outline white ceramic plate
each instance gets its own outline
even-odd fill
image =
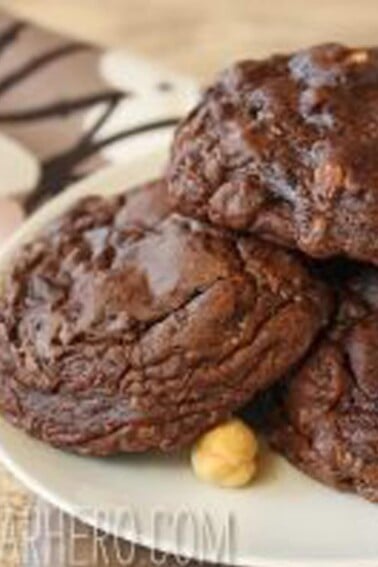
[[[251,487],[237,491],[222,490],[199,483],[192,474],[187,457],[125,456],[103,460],[67,454],[44,445],[1,421],[0,426],[0,458],[21,481],[53,504],[95,526],[124,538],[171,552],[238,565],[288,567],[300,566],[376,567],[378,563],[378,507],[351,495],[341,494],[322,486],[300,474],[278,457],[265,453],[259,479]],[[34,235],[46,222],[61,212],[80,196],[91,193],[110,194],[154,177],[161,171],[166,152],[148,153],[142,160],[110,168],[78,184],[47,205],[25,224],[0,252],[0,269],[4,269],[20,244]]]

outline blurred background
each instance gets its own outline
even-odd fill
[[[367,45],[377,42],[378,22],[378,0],[319,0],[315,1],[297,0],[166,0],[0,0],[0,6],[7,7],[39,22],[61,31],[104,45],[123,46],[145,55],[173,68],[194,75],[203,80],[209,80],[217,70],[236,58],[250,56],[260,57],[273,51],[288,50],[322,41],[341,41],[353,44]]]

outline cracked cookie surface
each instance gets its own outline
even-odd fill
[[[291,378],[271,390],[261,407],[259,419],[272,445],[288,458],[293,464],[317,479],[340,489],[353,491],[370,500],[378,502],[378,275],[376,271],[361,269],[361,274],[350,281],[348,291],[342,291],[336,319],[328,330],[313,347],[309,355]]]
[[[285,373],[307,350],[318,331],[327,320],[331,302],[326,289],[310,276],[295,256],[254,238],[235,238],[227,233],[171,213],[164,182],[156,182],[111,200],[94,197],[81,201],[22,250],[10,270],[0,310],[0,406],[3,413],[15,423],[40,439],[60,447],[88,454],[103,455],[121,451],[174,450],[189,444],[200,434],[230,415],[232,411]]]
[[[181,212],[236,230],[248,231],[289,247],[297,248],[314,257],[347,256],[378,264],[378,49],[350,49],[334,43],[308,49],[289,56],[276,56],[260,61],[243,61],[229,68],[206,93],[198,106],[179,127],[174,141],[168,174],[171,194]]]

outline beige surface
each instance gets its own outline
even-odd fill
[[[356,44],[370,44],[377,41],[378,21],[378,0],[153,0],[0,0],[0,5],[7,6],[39,21],[51,25],[57,29],[105,44],[123,45],[157,59],[173,67],[198,76],[207,79],[218,69],[234,58],[254,54],[259,56],[275,50],[289,49],[322,41],[338,40]]]
[[[192,0],[185,2],[181,0],[0,0],[0,6],[8,7],[55,29],[106,45],[122,45],[153,58],[172,67],[207,80],[220,68],[234,58],[252,55],[260,56],[276,50],[283,50],[326,40],[339,40],[356,44],[371,44],[377,41],[378,19],[378,0],[316,0]],[[115,553],[114,542],[110,541],[97,552],[92,534],[76,522],[74,528],[85,535],[78,548],[70,548],[68,532],[70,521],[65,517],[60,533],[61,539],[51,540],[49,529],[38,532],[33,527],[44,506],[41,501],[33,497],[4,471],[0,468],[0,567],[51,567],[121,565]],[[153,563],[150,553],[139,549],[132,564],[145,567]],[[48,507],[48,515],[56,522],[62,519],[57,511]],[[176,561],[172,559],[161,564],[165,567],[178,565]],[[121,552],[127,557],[130,548],[122,543]],[[32,527],[28,528],[30,517]]]

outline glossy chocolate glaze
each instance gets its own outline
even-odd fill
[[[295,256],[254,238],[238,238],[195,221],[171,214],[164,182],[158,182],[111,200],[94,197],[83,201],[46,229],[45,233],[22,250],[10,272],[0,310],[0,408],[9,419],[32,434],[54,445],[79,452],[101,455],[122,451],[173,450],[187,445],[201,433],[228,416],[257,392],[279,379],[304,353],[328,318],[331,303],[327,290],[310,276]]]
[[[328,257],[341,254],[378,264],[378,49],[350,49],[334,43],[301,51],[289,56],[275,56],[262,61],[245,61],[237,63],[225,72],[205,94],[199,106],[183,121],[176,134],[169,171],[170,191],[182,213],[209,220],[220,226],[242,231],[248,231],[290,247],[297,247],[313,257]]]

